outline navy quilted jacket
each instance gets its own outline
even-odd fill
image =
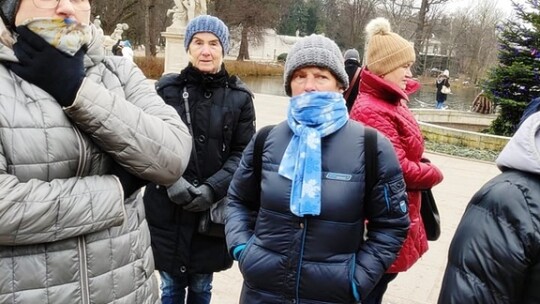
[[[286,123],[281,123],[270,132],[264,146],[261,183],[261,193],[256,188],[257,180],[253,173],[253,139],[246,149],[229,189],[230,204],[227,209],[226,232],[227,243],[230,251],[240,244],[247,244],[239,258],[239,266],[244,278],[240,303],[354,303],[365,297],[394,260],[406,236],[409,225],[404,181],[400,167],[390,142],[379,133],[378,148],[378,179],[368,203],[364,203],[365,181],[364,142],[364,126],[350,120],[342,129],[322,139],[322,206],[320,216],[298,217],[292,214],[289,207],[291,181],[278,174],[279,164],[293,134]],[[368,220],[367,235],[363,226]]]

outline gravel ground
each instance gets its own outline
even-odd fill
[[[495,161],[499,153],[498,151],[494,151],[468,148],[449,144],[439,143],[434,142],[430,141],[425,141],[426,151],[430,151],[455,156],[484,161],[493,162]]]

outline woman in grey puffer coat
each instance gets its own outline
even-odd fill
[[[191,147],[189,132],[173,108],[166,106],[136,66],[122,57],[105,57],[101,44],[102,38],[93,26],[78,28],[79,32],[67,30],[72,42],[84,41],[82,48],[46,42],[47,33],[32,28],[38,21],[23,21],[40,13],[56,19],[39,19],[52,32],[57,32],[56,21],[89,24],[90,8],[88,1],[51,1],[56,7],[47,9],[38,6],[50,2],[28,0],[0,1],[0,9],[7,26],[18,33],[17,42],[13,45],[7,30],[3,32],[0,52],[0,303],[159,303],[157,282],[142,198],[138,190],[140,179],[161,184],[171,184],[181,176],[187,164]],[[89,40],[80,39],[86,31]]]

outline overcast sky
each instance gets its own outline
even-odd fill
[[[453,9],[457,9],[457,8],[469,6],[472,1],[472,3],[477,2],[481,0],[449,0],[446,4],[448,8]],[[496,6],[502,9],[506,12],[510,13],[513,9],[511,2],[511,0],[482,0],[485,1],[493,1],[498,5]]]

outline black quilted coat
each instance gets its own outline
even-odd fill
[[[491,304],[540,304],[540,160],[538,156],[540,149],[540,113],[535,113],[525,120],[500,154],[496,162],[503,172],[485,184],[472,198],[457,228],[450,247],[447,265],[438,302],[440,304],[455,304],[468,303]]]
[[[255,132],[255,114],[251,93],[237,77],[230,77],[223,68],[218,74],[206,75],[189,65],[181,74],[170,74],[163,77],[156,85],[158,92],[167,103],[175,108],[186,123],[186,116],[183,96],[183,87],[187,88],[193,130],[194,146],[197,153],[198,164],[195,163],[194,150],[183,177],[195,186],[206,183],[214,190],[214,197],[216,201],[225,196],[233,175],[238,166],[243,150]],[[156,269],[179,275],[186,272],[193,273],[211,273],[229,268],[233,263],[227,252],[225,239],[205,236],[197,233],[197,227],[201,213],[188,212],[169,200],[165,186],[149,184],[145,192],[145,206],[151,233],[152,248],[155,257]],[[200,171],[197,175],[197,165]]]

